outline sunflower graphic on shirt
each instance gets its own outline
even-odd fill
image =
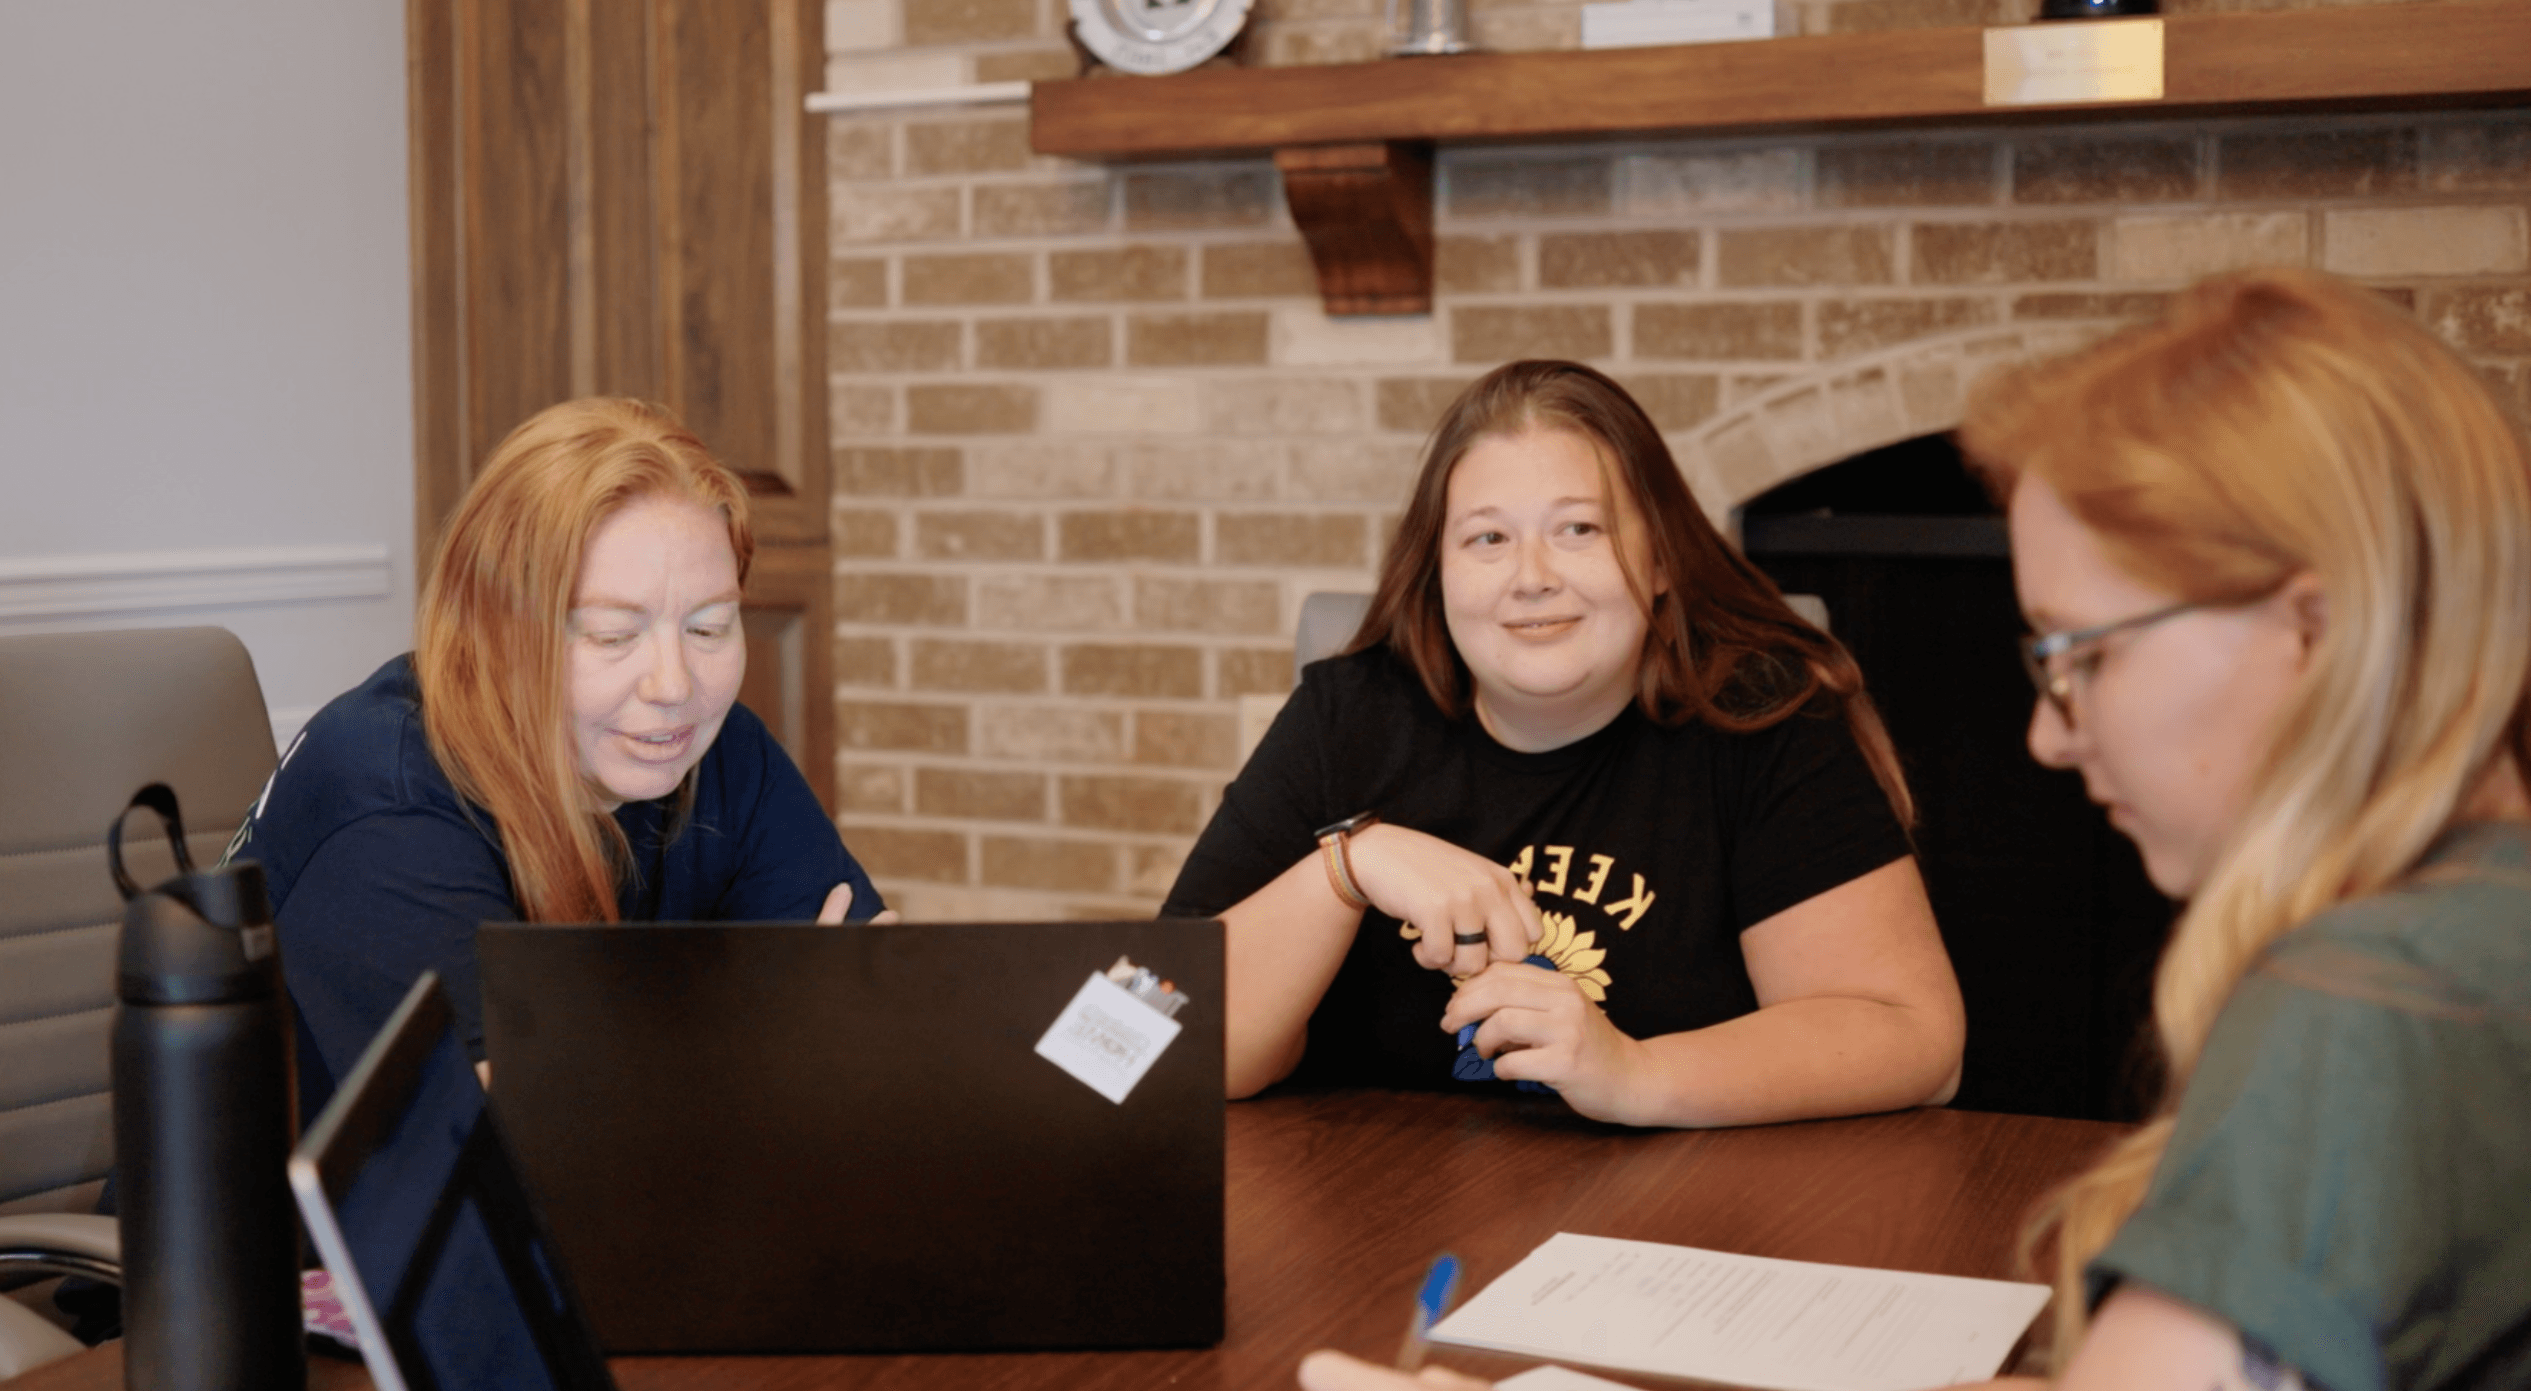
[[[1541,913],[1544,930],[1542,938],[1532,949],[1533,955],[1545,957],[1561,973],[1574,980],[1581,993],[1594,1002],[1604,1002],[1611,978],[1601,965],[1607,952],[1595,946],[1595,932],[1577,930],[1573,915],[1549,910]]]
[[[1621,873],[1616,857],[1592,852],[1577,856],[1573,846],[1528,845],[1505,865],[1533,897],[1549,896],[1594,906],[1621,932],[1635,927],[1659,897],[1640,873]],[[1597,943],[1597,930],[1581,930],[1575,913],[1541,909],[1543,936],[1531,948],[1527,964],[1549,967],[1571,979],[1586,998],[1604,1005],[1613,978],[1603,965],[1608,951]],[[1413,923],[1399,922],[1398,937],[1409,942],[1420,940],[1423,931]]]
[[[1530,961],[1534,964],[1542,958],[1561,973],[1574,980],[1581,993],[1596,1003],[1604,1003],[1611,978],[1602,965],[1607,952],[1595,945],[1595,931],[1577,931],[1574,916],[1550,910],[1540,913],[1545,933],[1531,948]],[[1419,940],[1422,931],[1412,924],[1400,923],[1398,936],[1405,941]]]

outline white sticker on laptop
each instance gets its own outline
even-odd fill
[[[1112,1102],[1121,1104],[1183,1028],[1180,1024],[1104,975],[1093,972],[1033,1050]]]

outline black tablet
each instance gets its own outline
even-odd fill
[[[288,1166],[297,1203],[359,1338],[364,1359],[379,1391],[438,1391],[442,1388],[540,1388],[549,1391],[612,1391],[614,1383],[571,1293],[570,1285],[492,1117],[481,1084],[451,1026],[451,1011],[435,974],[423,975],[299,1144]]]

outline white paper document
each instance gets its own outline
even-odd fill
[[[1548,1359],[1782,1391],[1915,1391],[1992,1377],[2050,1293],[2041,1285],[1811,1263],[1731,1254],[1671,1245],[1558,1233],[1434,1327],[1431,1340]]]

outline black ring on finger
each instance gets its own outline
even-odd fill
[[[1480,945],[1488,943],[1489,937],[1487,933],[1480,931],[1468,933],[1454,933],[1454,941],[1459,945],[1463,946]]]

